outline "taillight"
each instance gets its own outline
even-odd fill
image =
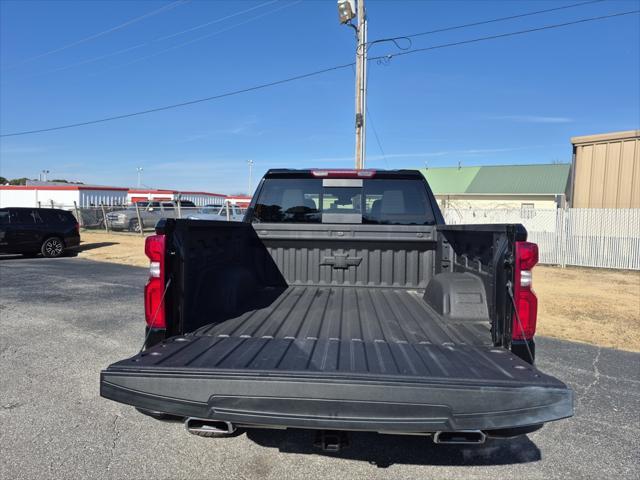
[[[80,231],[80,226],[78,222],[76,222],[75,225],[75,229],[78,234]]]
[[[537,298],[532,288],[532,269],[538,262],[538,248],[537,244],[529,242],[516,242],[515,249],[515,269],[513,294],[520,322],[514,313],[512,321],[512,338],[515,340],[528,340],[532,339],[536,330],[537,312]]]
[[[145,253],[150,261],[150,275],[147,283],[145,287],[145,317],[148,328],[166,328],[166,317],[164,297],[165,279],[165,249],[166,239],[165,235],[153,235],[146,238],[145,245]]]

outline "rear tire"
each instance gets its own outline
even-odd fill
[[[43,243],[41,247],[41,252],[44,257],[51,258],[55,258],[59,257],[63,254],[64,250],[64,244],[62,240],[58,237],[51,237],[46,239]]]
[[[138,220],[136,219],[132,219],[129,223],[128,230],[131,232],[140,233],[141,231],[140,225]]]

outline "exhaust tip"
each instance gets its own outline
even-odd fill
[[[231,422],[207,419],[203,419],[190,417],[185,420],[185,427],[188,432],[195,435],[205,437],[214,437],[229,436],[236,432],[236,427]]]
[[[460,431],[455,431],[451,432],[439,431],[434,434],[433,439],[434,443],[439,444],[461,445],[476,444],[483,444],[486,439],[486,434],[479,430],[464,430]]]

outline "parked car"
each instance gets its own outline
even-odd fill
[[[127,230],[133,232],[141,232],[140,222],[142,222],[142,228],[153,228],[161,218],[178,218],[178,204],[174,201],[150,201],[150,202],[138,202],[139,220],[135,204],[124,209],[111,212],[106,215],[108,226],[114,230]],[[192,201],[180,201],[180,209],[184,208],[188,211],[194,211],[196,206]]]
[[[41,208],[28,208],[10,207],[8,208],[0,208],[0,253],[41,254],[46,257],[59,257],[67,250],[78,246],[80,242],[79,225],[76,219],[71,212],[59,209]]]
[[[222,205],[208,205],[200,209],[196,212],[188,216],[189,219],[198,220],[232,221],[241,222],[244,218],[245,210],[230,202],[226,202]]]
[[[147,237],[145,251],[151,262],[150,277],[145,289],[146,350],[108,366],[101,374],[101,395],[158,416],[183,416],[188,432],[204,436],[232,435],[236,428],[309,428],[319,430],[319,444],[328,449],[340,447],[345,430],[430,435],[437,444],[482,444],[487,437],[508,438],[538,430],[544,423],[573,416],[573,392],[566,384],[534,367],[537,300],[531,286],[531,271],[538,261],[537,245],[529,242],[523,225],[446,225],[430,188],[419,171],[321,170],[270,170],[262,180],[243,222],[208,222],[168,219],[157,224],[156,235]]]

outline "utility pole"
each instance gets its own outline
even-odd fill
[[[247,163],[248,163],[249,171],[248,190],[248,195],[252,195],[252,168],[254,164],[254,161],[252,160],[248,160]]]
[[[137,187],[138,189],[141,188],[141,176],[143,169],[142,167],[139,167],[136,169],[137,173]]]
[[[357,32],[358,44],[356,52],[356,114],[355,118],[356,136],[355,169],[363,169],[365,165],[366,135],[366,85],[367,63],[367,22],[364,4],[364,0],[358,0],[357,13],[358,23]]]
[[[356,67],[355,124],[356,141],[355,144],[355,169],[363,169],[365,165],[366,143],[366,112],[367,66],[367,21],[364,0],[338,0],[338,6],[339,16],[341,23],[350,25],[356,32],[357,43],[355,69]],[[357,15],[357,26],[350,23]]]

